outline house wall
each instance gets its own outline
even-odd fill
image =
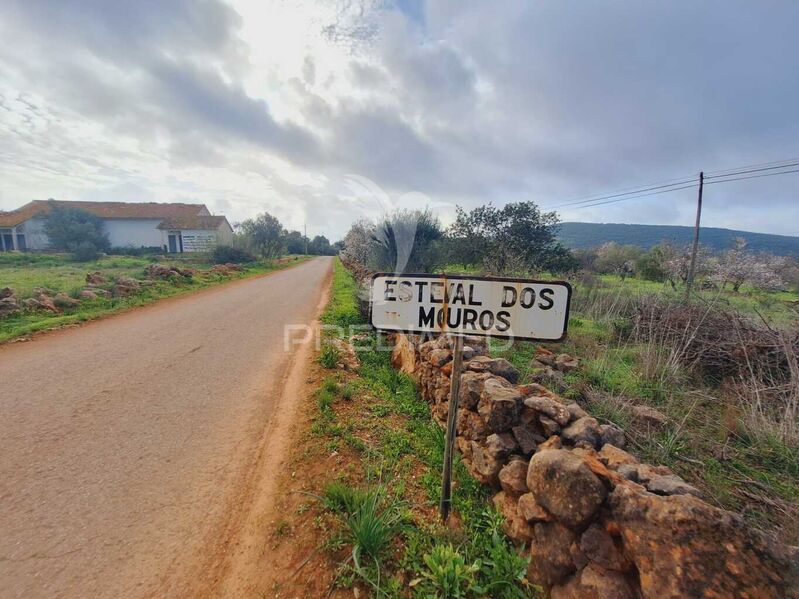
[[[108,235],[111,247],[159,247],[163,246],[161,232],[156,228],[163,219],[104,219],[105,230]]]
[[[47,249],[49,245],[49,241],[48,237],[44,231],[45,219],[41,218],[33,218],[16,226],[17,233],[23,233],[25,237],[27,249],[32,250],[42,250]]]
[[[162,247],[161,232],[156,228],[162,219],[103,219],[104,227],[112,247]],[[27,248],[31,250],[43,250],[49,248],[49,239],[44,230],[45,218],[33,218],[17,226],[16,231],[25,233]]]
[[[217,233],[216,240],[217,244],[222,245],[228,245],[232,243],[233,239],[233,233],[230,228],[229,224],[222,222],[216,232]]]
[[[200,252],[211,251],[217,243],[217,231],[213,230],[182,230],[183,252]]]

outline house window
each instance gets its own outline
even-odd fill
[[[17,249],[21,251],[25,251],[27,250],[26,241],[25,235],[21,233],[17,233]]]

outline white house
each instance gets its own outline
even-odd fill
[[[204,204],[170,203],[144,203],[35,200],[13,211],[0,212],[0,251],[47,250],[50,243],[44,229],[47,216],[53,207],[77,208],[100,217],[112,247],[156,247],[171,253],[206,251],[218,245],[232,242],[233,231],[225,216],[212,216]]]

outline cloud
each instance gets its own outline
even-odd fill
[[[146,0],[136,3],[66,0],[11,0],[4,9],[0,60],[0,167],[3,183],[0,207],[11,208],[32,197],[94,197],[107,192],[133,190],[145,200],[196,197],[239,219],[268,208],[295,225],[316,220],[329,238],[339,237],[363,208],[348,195],[345,182],[350,174],[369,178],[395,199],[410,191],[423,192],[445,217],[456,203],[466,206],[532,199],[548,208],[580,197],[708,171],[799,156],[799,122],[792,113],[799,102],[799,45],[792,27],[799,19],[799,6],[790,3],[754,4],[740,0],[657,4],[587,1],[577,6],[554,1],[529,2],[325,0],[298,6],[264,0]],[[705,216],[707,224],[794,234],[799,217],[795,177],[785,176],[707,187]],[[563,210],[564,219],[691,224],[694,190],[590,208]]]

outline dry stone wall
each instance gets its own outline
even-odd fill
[[[618,427],[598,422],[575,403],[567,402],[541,384],[518,385],[518,372],[506,359],[489,357],[480,338],[467,338],[464,349],[464,371],[461,378],[456,444],[467,467],[474,477],[494,490],[493,502],[505,518],[505,531],[513,542],[531,554],[528,580],[545,588],[553,599],[622,599],[638,597],[775,598],[797,597],[799,549],[776,544],[745,525],[740,516],[711,506],[702,499],[698,490],[665,467],[641,463],[624,449],[625,435]],[[444,427],[447,418],[452,362],[451,340],[445,336],[431,340],[400,334],[394,336],[393,365],[414,376],[435,420]],[[552,356],[542,349],[541,356],[560,372],[579,367],[572,356]]]

